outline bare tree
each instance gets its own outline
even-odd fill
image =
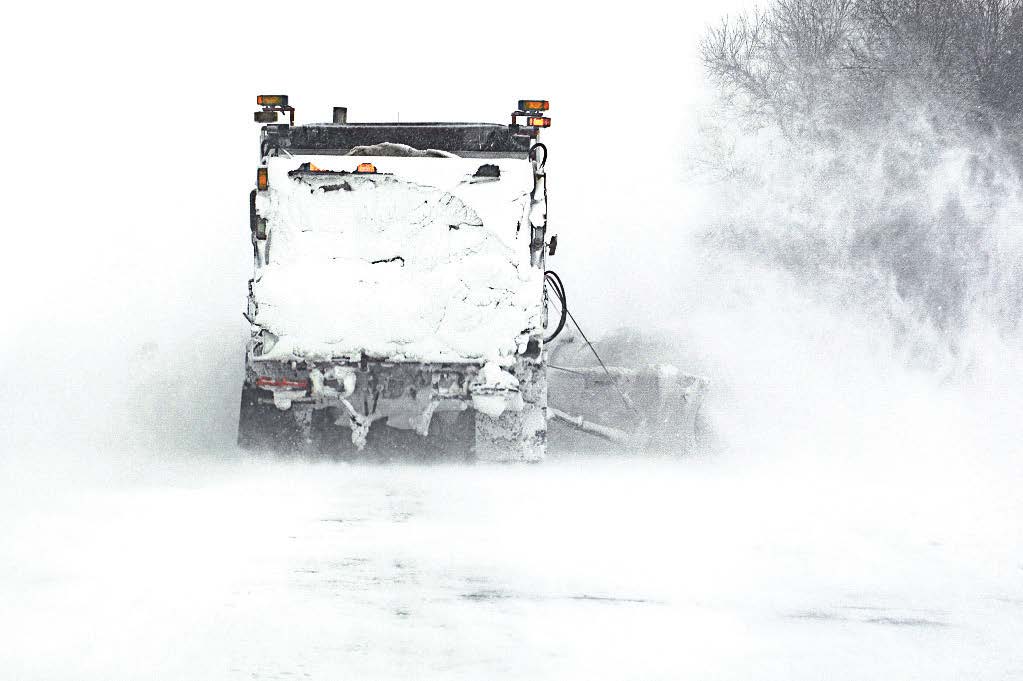
[[[829,123],[850,126],[871,122],[889,113],[896,90],[941,102],[965,122],[989,128],[994,125],[1018,133],[1023,121],[1023,0],[777,0],[766,10],[749,12],[727,18],[706,33],[700,48],[706,69],[727,94],[791,134],[826,134]]]
[[[749,165],[745,175],[720,173],[748,190],[759,192],[757,206],[796,205],[798,214],[773,214],[782,224],[777,230],[757,213],[719,233],[717,238],[776,262],[798,276],[816,277],[822,263],[842,263],[860,273],[890,278],[903,302],[950,339],[983,300],[1008,300],[997,314],[1007,330],[1023,325],[1023,278],[1006,270],[1017,251],[1002,251],[1004,239],[991,236],[998,230],[1014,229],[995,215],[1002,196],[1017,187],[1010,159],[1023,169],[1023,0],[773,0],[766,8],[725,19],[705,34],[700,50],[707,72],[724,96],[727,107],[749,127],[776,127],[784,137],[769,154],[748,153],[716,162],[734,169]],[[798,177],[795,183],[774,183],[779,168]],[[943,165],[946,156],[964,160],[964,168]],[[758,162],[769,169],[763,177],[757,175]]]

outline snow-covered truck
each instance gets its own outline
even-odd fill
[[[332,123],[294,125],[294,111],[285,95],[261,95],[254,119],[262,125],[256,187],[250,194],[250,223],[255,272],[249,284],[247,316],[250,326],[238,435],[241,446],[286,451],[312,447],[340,455],[370,445],[461,453],[480,460],[537,461],[546,455],[547,389],[544,343],[546,257],[557,245],[547,238],[545,166],[547,149],[537,138],[549,123],[546,100],[521,100],[509,123],[349,123],[346,108],[335,108]]]

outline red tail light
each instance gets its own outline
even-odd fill
[[[257,387],[277,387],[284,388],[307,389],[309,386],[309,381],[304,379],[292,380],[284,378],[278,379],[271,377],[259,377],[256,382]]]

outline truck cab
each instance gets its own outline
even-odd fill
[[[294,110],[284,95],[261,95],[255,117],[261,128],[255,189],[249,194],[250,228],[254,265],[245,316],[251,326],[239,423],[239,444],[248,448],[290,451],[311,449],[346,457],[366,447],[452,454],[484,461],[538,461],[545,456],[547,421],[544,272],[548,253],[545,173],[546,147],[538,141],[540,131],[549,125],[546,100],[521,100],[509,123],[348,123],[346,109],[336,108],[331,123],[294,125]]]

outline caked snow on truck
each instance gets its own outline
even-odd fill
[[[256,120],[263,123],[256,187],[250,198],[250,222],[255,265],[246,314],[253,330],[247,351],[238,441],[244,446],[294,450],[313,443],[328,448],[363,447],[367,442],[398,443],[415,434],[429,443],[487,460],[540,460],[545,453],[547,390],[544,362],[544,269],[547,253],[555,248],[546,238],[545,147],[537,141],[539,130],[549,125],[546,101],[521,101],[510,125],[465,123],[347,123],[346,109],[336,108],[333,124],[294,125],[286,95],[259,96]],[[275,123],[280,111],[290,114],[291,123]]]
[[[545,269],[547,256],[555,253],[558,238],[547,234],[546,148],[537,138],[550,123],[545,100],[520,100],[509,124],[465,123],[348,123],[346,109],[335,108],[333,123],[297,125],[286,95],[262,95],[254,118],[262,124],[256,186],[250,196],[250,222],[255,271],[249,285],[247,318],[251,325],[241,403],[239,442],[244,447],[291,451],[313,447],[337,456],[366,447],[459,456],[494,461],[538,461],[545,456],[549,420],[619,445],[648,444],[654,436],[691,437],[705,382],[667,365],[607,367],[576,324],[585,346],[569,338],[557,348],[549,345],[570,320],[562,280]],[[613,336],[603,348],[629,360],[637,343],[629,336]],[[552,383],[560,402],[548,406],[547,368],[561,372]],[[548,304],[559,314],[547,332]],[[287,113],[290,121],[277,123],[279,113]]]

